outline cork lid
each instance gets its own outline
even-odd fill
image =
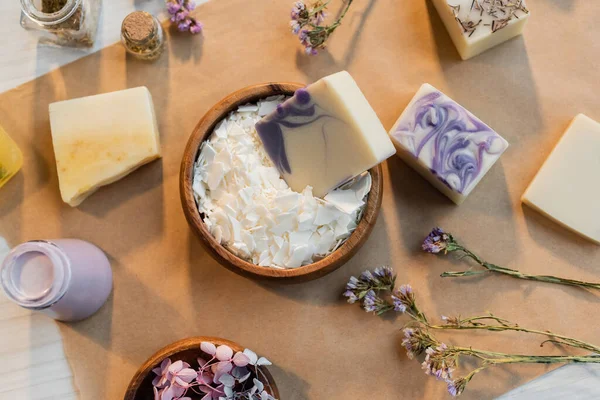
[[[142,42],[148,39],[152,34],[155,28],[154,23],[154,19],[152,15],[143,11],[136,11],[129,14],[124,20],[122,24],[122,33],[130,40],[137,42]]]

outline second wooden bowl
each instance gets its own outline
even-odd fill
[[[125,393],[124,400],[147,400],[154,399],[152,381],[156,375],[151,371],[160,365],[165,358],[171,358],[172,361],[181,360],[187,362],[191,365],[197,365],[196,359],[203,354],[200,348],[201,342],[211,342],[217,346],[222,345],[227,345],[235,352],[242,351],[245,349],[236,343],[221,338],[209,337],[191,337],[193,338],[183,339],[165,347],[153,355],[141,366],[132,379]],[[275,399],[280,399],[280,395],[276,384],[272,376],[266,367],[259,367],[262,374],[259,378],[265,386],[265,388]]]
[[[248,87],[235,92],[219,102],[207,112],[199,122],[188,141],[182,160],[180,172],[180,194],[183,210],[187,220],[192,230],[199,238],[202,244],[215,260],[232,271],[245,276],[270,280],[277,280],[287,282],[303,282],[319,278],[331,272],[345,264],[360,248],[366,241],[372,230],[381,207],[383,186],[381,165],[371,168],[372,186],[363,216],[356,229],[341,247],[328,256],[314,263],[297,268],[285,270],[259,266],[241,259],[229,251],[215,240],[204,223],[198,209],[192,190],[194,164],[198,156],[201,143],[209,138],[217,124],[231,112],[236,110],[238,106],[256,102],[261,99],[275,95],[284,95],[291,96],[297,90],[305,86],[294,83],[267,83]]]

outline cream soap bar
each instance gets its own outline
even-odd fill
[[[74,207],[78,205],[100,187],[115,182],[142,165],[160,157],[159,133],[151,95],[146,86],[131,89],[54,103],[49,106],[51,129],[61,194],[63,201]]]
[[[462,59],[465,60],[475,56],[522,33],[529,16],[529,12],[523,0],[432,0]]]
[[[332,189],[378,164],[394,154],[395,150],[382,124],[357,85],[348,72],[343,71],[326,77],[303,89],[298,90],[293,96],[256,124],[256,129],[270,158],[290,187],[297,192],[302,192],[306,186],[312,186],[315,197],[323,197]]]
[[[398,151],[398,155],[443,193],[457,204],[461,204],[509,145],[503,138],[467,110],[429,84],[423,84],[391,130],[390,135]]]
[[[572,122],[522,197],[524,203],[558,223],[580,235],[600,245],[600,182],[598,175],[600,168],[600,124],[580,113]]]

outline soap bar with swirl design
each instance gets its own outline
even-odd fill
[[[395,153],[395,149],[382,124],[357,85],[348,72],[344,71],[323,78],[301,90],[256,124],[256,129],[269,156],[287,183],[294,191],[301,192],[307,186],[312,186],[315,197],[323,197],[331,190],[343,183],[380,163]]]
[[[524,0],[432,0],[454,43],[462,59],[466,60],[521,34],[530,14]]]
[[[443,193],[457,204],[461,204],[509,145],[502,137],[467,110],[429,84],[423,84],[389,133],[400,157],[415,169]]]

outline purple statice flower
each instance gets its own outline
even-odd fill
[[[203,24],[194,19],[192,19],[192,22],[190,28],[190,32],[193,34],[197,34],[202,32],[203,28]]]
[[[173,15],[177,14],[177,12],[183,7],[177,2],[171,2],[171,1],[167,3],[167,10],[169,14],[173,16]]]
[[[301,25],[297,20],[291,20],[290,23],[290,27],[293,34],[296,35],[298,34],[302,26]]]
[[[404,337],[401,343],[404,348],[406,349],[408,358],[412,360],[415,356],[415,355],[413,347],[413,343],[412,339],[414,335],[415,331],[414,329],[410,328],[406,328],[403,330],[404,336]]]
[[[401,285],[399,291],[403,296],[409,297],[414,295],[413,289],[412,289],[411,285],[407,284],[403,284],[405,285]]]
[[[190,29],[191,23],[192,23],[190,19],[186,19],[178,24],[178,27],[179,31],[183,31],[181,32],[187,31]]]
[[[402,299],[394,295],[391,295],[392,299],[394,308],[394,311],[402,313],[404,313],[407,311],[407,307],[402,300]]]
[[[167,12],[171,15],[170,19],[172,23],[177,23],[177,28],[181,31],[188,31],[193,34],[201,33],[203,29],[203,25],[194,18],[190,16],[190,11],[195,10],[195,4],[193,0],[167,0]]]
[[[456,364],[455,358],[448,351],[448,347],[442,342],[437,348],[430,347],[426,349],[426,356],[425,360],[422,364],[423,370],[424,368],[427,375],[435,376],[438,379],[444,380],[451,379],[453,368]]]
[[[346,285],[346,289],[349,290],[353,290],[358,288],[362,285],[361,283],[356,277],[352,276],[351,276],[347,284]]]
[[[380,266],[375,269],[373,273],[377,278],[382,279],[392,279],[394,276],[394,272],[392,268],[388,266]]]
[[[189,11],[183,9],[176,13],[174,17],[175,18],[175,22],[179,22],[187,20],[189,15]]]
[[[304,13],[306,13],[307,8],[304,2],[302,1],[296,1],[293,5],[291,13],[291,16],[292,20],[298,20],[302,18]]]
[[[468,380],[464,378],[457,378],[459,379],[451,380],[447,380],[447,387],[449,394],[453,396],[454,397],[458,396],[463,393],[464,390],[468,382]]]
[[[381,301],[373,290],[369,290],[365,296],[363,300],[363,307],[365,311],[370,312],[377,312],[379,309],[378,303]]]
[[[449,234],[444,232],[440,227],[435,227],[429,234],[424,241],[422,245],[422,249],[427,252],[435,254],[445,251],[443,252],[453,251],[454,249],[448,246],[454,243],[453,236]]]
[[[317,11],[311,16],[310,21],[313,25],[318,26],[322,24],[325,20],[327,16],[327,15],[323,8],[319,11]],[[313,3],[312,10],[314,10],[317,8],[322,6],[322,2],[318,2],[314,4]]]
[[[358,297],[354,291],[350,290],[346,290],[343,294],[343,296],[347,297],[348,299],[347,298],[348,303],[352,304],[359,300]]]
[[[409,310],[414,310],[416,306],[415,305],[415,296],[413,290],[411,286],[407,284],[399,286],[400,288],[394,291],[391,296],[393,303],[395,311],[403,313]]]
[[[370,270],[365,270],[360,276],[360,280],[366,283],[374,284],[378,284],[379,282],[378,280],[373,274]]]
[[[184,7],[189,11],[193,11],[195,9],[196,5],[194,1],[190,0],[189,0],[185,2]]]
[[[407,328],[403,329],[404,337],[401,344],[405,348],[407,352],[407,356],[411,359],[418,355],[423,353],[426,349],[439,344],[435,339],[431,337],[428,333],[421,328],[416,327],[414,328]]]

